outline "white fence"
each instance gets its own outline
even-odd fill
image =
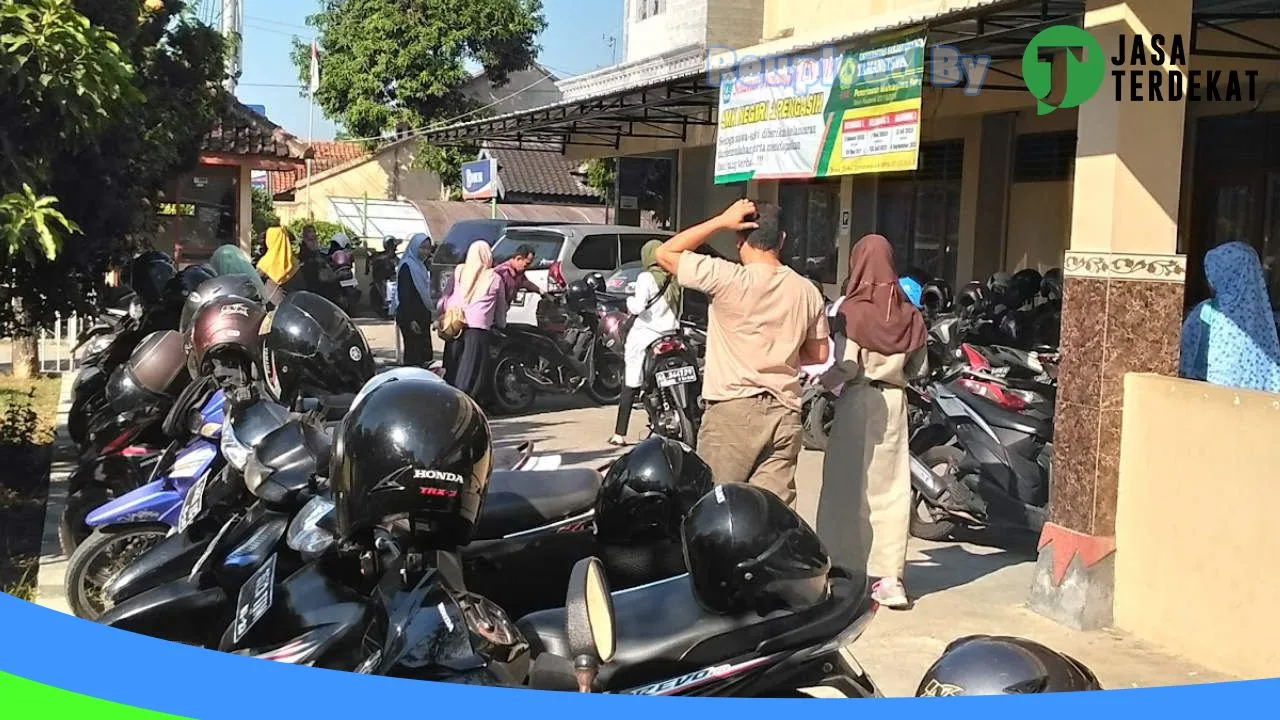
[[[82,329],[81,319],[77,315],[63,316],[59,315],[52,331],[42,331],[38,343],[38,349],[41,373],[58,374],[72,371],[74,367],[72,351],[76,344],[76,340]]]

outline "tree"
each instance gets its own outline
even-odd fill
[[[268,228],[279,225],[280,221],[278,215],[275,211],[273,198],[268,190],[252,188],[252,226],[255,239],[264,234]]]
[[[86,310],[108,261],[148,241],[148,234],[155,228],[158,193],[177,175],[196,166],[201,140],[211,127],[223,97],[218,85],[224,75],[222,38],[215,32],[194,22],[180,0],[29,0],[23,3],[0,3],[0,232],[7,240],[0,248],[0,333],[15,337],[15,375],[32,368],[36,333],[60,315]]]
[[[539,49],[535,40],[546,26],[541,0],[322,0],[321,12],[306,19],[316,30],[321,53],[320,85],[313,98],[328,116],[340,122],[345,130],[356,138],[389,138],[475,112],[480,105],[461,91],[473,78],[466,65],[471,61],[480,64],[495,88],[507,84],[510,73],[531,67]],[[476,148],[442,148],[421,146],[418,163],[438,173],[445,185],[459,185],[460,162],[475,157]],[[310,46],[295,39],[293,57],[304,85],[310,80]]]

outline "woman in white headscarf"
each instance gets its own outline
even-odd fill
[[[439,310],[442,317],[447,310],[458,309],[464,314],[466,328],[457,339],[445,342],[445,379],[478,400],[483,390],[490,345],[490,329],[496,324],[501,324],[506,314],[506,303],[501,280],[492,268],[492,251],[485,240],[477,240],[469,247],[465,262],[457,267],[444,293]]]

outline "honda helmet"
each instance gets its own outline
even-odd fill
[[[130,266],[130,285],[145,306],[154,306],[161,302],[165,286],[177,273],[177,269],[171,257],[158,251],[147,251],[134,258]]]
[[[243,274],[229,274],[219,276],[204,282],[194,292],[187,296],[182,312],[180,330],[185,333],[189,331],[196,313],[203,304],[216,298],[227,296],[234,296],[259,303],[263,300],[256,279]]]
[[[233,295],[224,295],[205,302],[196,314],[191,329],[191,356],[194,372],[201,375],[211,374],[217,366],[241,371],[245,380],[252,378],[252,370],[261,354],[261,337],[259,332],[266,314],[263,304],[246,298]]]
[[[478,405],[468,395],[438,380],[425,378],[426,370],[416,374],[379,375],[369,383],[337,429],[329,468],[339,534],[347,538],[379,526],[392,528],[425,543],[425,549],[451,550],[469,543],[486,494],[492,468],[492,442],[488,422]]]
[[[713,488],[712,470],[689,446],[675,440],[654,436],[641,442],[610,466],[598,495],[595,511],[596,535],[602,542],[621,545],[675,540],[679,539],[681,522],[692,507]]]
[[[828,577],[831,567],[830,560],[816,533],[778,497],[768,491],[747,484],[731,483],[717,486],[694,505],[682,525],[683,549],[695,596],[700,604],[709,611],[724,614],[739,614],[753,611],[762,615],[778,610],[802,611],[828,598]]]
[[[289,294],[275,310],[267,315],[262,325],[263,343],[262,351],[264,380],[272,395],[280,402],[291,406],[306,389],[320,395],[356,393],[375,373],[373,356],[362,333],[351,318],[333,303],[314,293],[300,291]]]
[[[916,697],[1000,695],[1081,691],[1102,689],[1095,675],[1079,661],[1030,640],[1012,637],[995,637],[978,635],[961,638],[951,643],[925,674],[916,692]]]

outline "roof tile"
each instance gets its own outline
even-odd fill
[[[491,149],[488,154],[497,159],[499,168],[498,173],[504,189],[508,193],[587,199],[599,199],[601,194],[583,183],[579,177],[573,174],[581,166],[580,162],[556,153],[530,150]]]

